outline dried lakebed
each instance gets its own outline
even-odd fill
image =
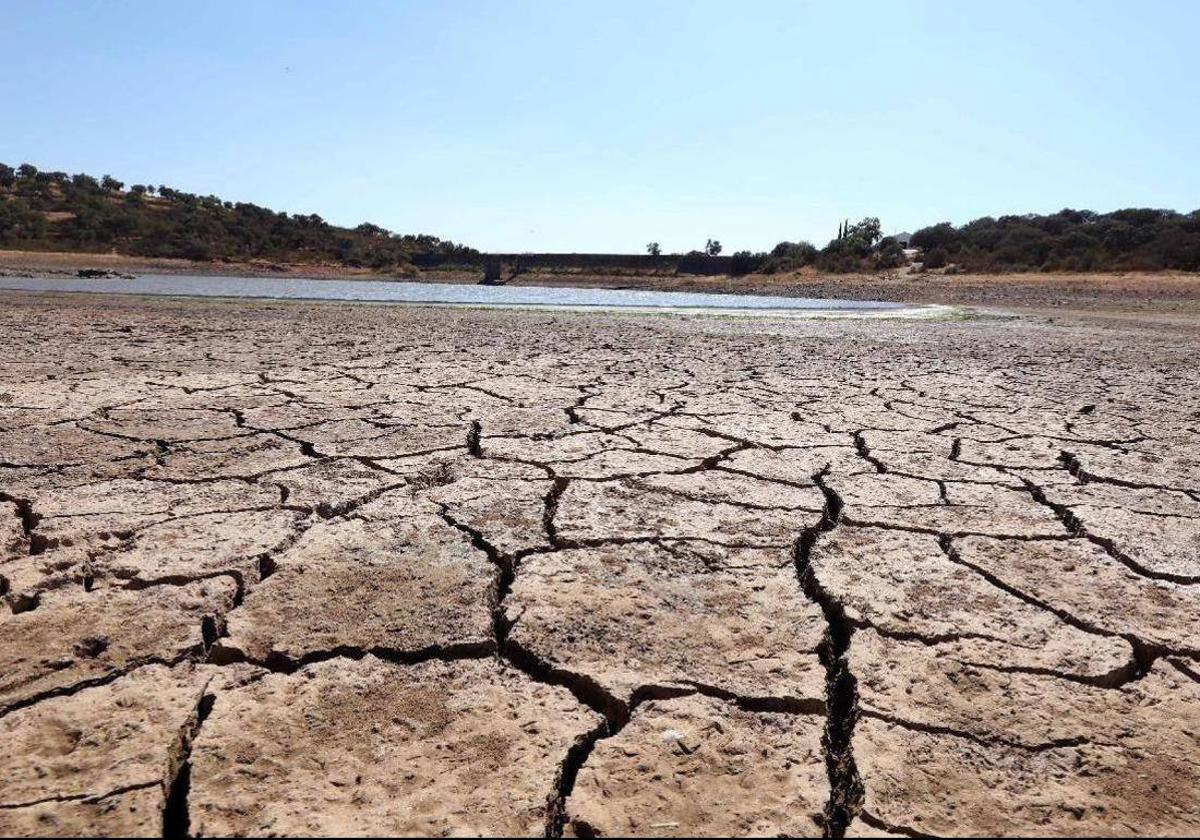
[[[0,834],[360,834],[674,835],[715,834],[1196,834],[1200,821],[1200,341],[1181,333],[1026,320],[951,322],[676,319],[324,304],[191,302],[6,294],[0,297],[0,743]]]

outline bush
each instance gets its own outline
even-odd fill
[[[906,263],[906,259],[903,250],[898,241],[892,237],[886,237],[879,242],[872,257],[873,267],[878,270],[898,268]]]
[[[862,258],[848,251],[831,250],[827,248],[818,256],[817,265],[822,271],[833,273],[851,273],[863,270]]]
[[[922,263],[925,269],[939,269],[944,268],[947,264],[947,254],[944,248],[936,247],[923,255]]]
[[[805,241],[795,242],[784,241],[777,244],[769,254],[765,255],[759,268],[761,272],[768,274],[783,273],[798,270],[814,263],[819,252],[812,244]]]
[[[845,223],[839,227],[838,236],[821,251],[817,259],[817,264],[822,270],[837,273],[847,273],[875,268],[881,234],[881,225],[878,217],[867,217],[855,224]]]
[[[761,253],[755,254],[747,250],[743,250],[732,254],[730,265],[730,274],[734,276],[741,276],[756,270],[761,266],[765,259],[766,255]]]

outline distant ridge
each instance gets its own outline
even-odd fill
[[[934,268],[951,263],[969,271],[1078,271],[1175,270],[1200,271],[1200,209],[1185,215],[1168,209],[1132,208],[1101,214],[1085,210],[1066,209],[1051,215],[1011,215],[998,218],[982,217],[957,228],[946,222],[916,231],[911,238],[912,247],[920,248],[927,263]]]
[[[113,177],[41,171],[29,164],[13,167],[0,163],[0,248],[77,252],[113,252],[132,256],[335,265],[384,273],[408,273],[417,269],[484,268],[485,256],[476,249],[426,234],[396,234],[368,222],[352,228],[333,226],[315,214],[287,214],[252,204],[187,193],[169,187],[122,183]],[[537,271],[709,274],[786,273],[809,267],[832,273],[887,271],[905,266],[915,247],[920,270],[991,272],[1034,271],[1200,271],[1200,210],[1185,214],[1166,209],[1132,208],[1106,213],[1066,209],[1050,215],[1030,214],[980,218],[955,228],[949,221],[923,228],[910,235],[882,236],[878,217],[839,223],[837,236],[821,249],[805,241],[779,243],[769,252],[740,251],[722,257],[720,243],[710,240],[706,250],[667,255],[652,242],[647,254],[516,253],[492,255],[492,261],[501,260],[510,274]]]
[[[318,216],[278,212],[249,203],[224,201],[215,196],[200,196],[163,186],[127,185],[111,177],[41,171],[27,163],[16,168],[0,163],[0,247],[62,251],[110,251],[137,256],[193,259],[271,260],[290,263],[335,263],[350,267],[388,271],[410,267],[413,254],[436,256],[441,261],[461,259],[476,263],[478,251],[431,235],[394,234],[368,222],[351,229],[331,225]]]

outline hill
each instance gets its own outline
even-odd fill
[[[1009,271],[1153,271],[1167,269],[1200,272],[1200,210],[1185,215],[1171,210],[1131,208],[1100,215],[1091,211],[1066,209],[1051,215],[1011,215],[998,218],[984,217],[956,228],[947,222],[922,229],[913,234],[911,244],[922,251],[929,266],[935,268],[951,263],[970,272]]]
[[[288,214],[255,205],[188,193],[165,186],[126,185],[114,178],[41,171],[27,163],[16,168],[0,163],[0,247],[38,251],[113,252],[129,256],[199,260],[263,260],[294,264],[327,264],[384,272],[407,272],[416,268],[481,268],[486,260],[478,250],[430,235],[395,234],[368,222],[351,229],[331,225],[317,215]],[[980,218],[957,227],[947,222],[919,229],[910,240],[925,268],[978,273],[1200,270],[1200,210],[1186,214],[1164,209],[1132,208],[1106,213],[1066,209],[1051,215],[1030,214]],[[805,241],[779,243],[769,252],[741,251],[722,257],[720,243],[710,240],[705,251],[666,255],[652,242],[648,254],[493,254],[492,261],[503,260],[512,274],[528,270],[597,271],[640,274],[787,274],[809,268],[830,273],[880,272],[902,267],[909,261],[895,238],[884,237],[878,217],[840,225],[837,236],[821,249]]]
[[[477,250],[429,235],[397,235],[368,222],[351,229],[328,224],[319,216],[278,212],[250,203],[224,201],[215,196],[201,196],[162,186],[126,185],[112,177],[40,171],[27,163],[16,168],[0,163],[0,247],[34,250],[91,252],[110,251],[133,256],[182,258],[196,260],[229,259],[259,259],[293,263],[334,262],[351,267],[391,270],[407,267],[415,254],[451,261],[477,262]]]

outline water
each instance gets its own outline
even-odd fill
[[[291,299],[528,308],[740,313],[744,314],[829,313],[895,313],[912,308],[892,302],[629,290],[475,285],[365,280],[312,280],[314,279],[144,274],[133,278],[66,278],[0,277],[0,289],[201,297]]]

